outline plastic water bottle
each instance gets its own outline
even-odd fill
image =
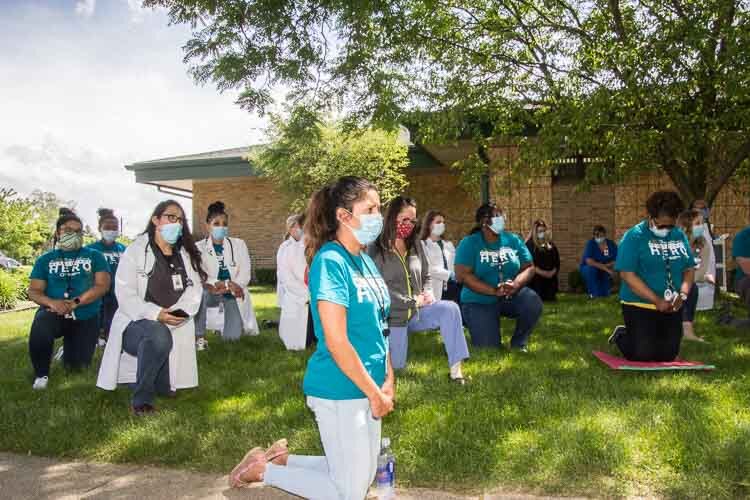
[[[390,500],[395,498],[395,458],[390,448],[390,439],[386,437],[382,439],[382,446],[381,451],[378,457],[376,479],[376,491],[379,500]]]

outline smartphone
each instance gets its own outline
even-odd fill
[[[185,311],[181,309],[178,309],[173,311],[169,311],[169,314],[176,317],[183,318],[188,318],[189,316]]]

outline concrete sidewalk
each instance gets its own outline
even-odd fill
[[[0,500],[89,499],[109,500],[122,499],[155,500],[188,499],[202,500],[215,499],[235,499],[292,500],[298,498],[272,488],[258,487],[239,490],[227,488],[227,477],[165,468],[130,465],[100,464],[80,462],[63,462],[53,459],[5,453],[0,453]],[[467,500],[471,499],[490,500],[537,500],[544,497],[510,493],[487,494],[479,496],[468,497],[427,490],[407,490],[398,492],[399,500]]]

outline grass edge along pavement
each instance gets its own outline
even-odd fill
[[[677,498],[734,498],[750,496],[750,345],[748,336],[713,324],[715,313],[699,313],[696,332],[707,337],[708,344],[686,343],[681,357],[717,365],[714,372],[637,373],[610,371],[590,353],[594,350],[613,352],[606,342],[611,328],[622,321],[616,298],[593,302],[579,296],[563,295],[557,304],[546,305],[542,320],[532,336],[530,355],[473,348],[465,369],[473,383],[463,388],[448,381],[445,355],[438,334],[417,334],[410,337],[409,365],[399,376],[396,412],[384,420],[384,435],[392,437],[400,486],[473,493],[496,487],[545,494],[617,497],[638,495]],[[33,311],[3,315],[0,330],[0,451],[103,462],[149,464],[226,474],[252,445],[267,445],[279,437],[288,437],[293,453],[322,453],[313,416],[305,407],[300,385],[309,352],[285,352],[275,331],[265,331],[258,337],[244,338],[237,344],[224,344],[211,335],[209,351],[199,353],[200,388],[180,392],[177,399],[157,401],[162,411],[157,417],[139,421],[128,415],[129,390],[109,392],[94,388],[100,351],[91,370],[76,374],[64,374],[59,364],[54,365],[47,392],[34,392],[27,348],[28,330]],[[259,320],[276,318],[275,296],[270,288],[252,289]],[[506,346],[512,330],[512,321],[503,321],[503,339]]]

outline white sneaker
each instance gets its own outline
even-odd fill
[[[58,362],[62,360],[64,353],[64,348],[62,345],[58,350],[53,359]]]
[[[208,346],[208,341],[207,343],[206,339],[202,337],[198,339],[196,343],[196,347],[197,351],[202,351],[206,350]]]
[[[33,390],[44,390],[47,388],[48,382],[48,376],[45,376],[41,377],[36,377],[32,387]]]
[[[106,341],[104,338],[100,337],[98,340],[98,345],[100,348],[104,348],[106,345]]]

